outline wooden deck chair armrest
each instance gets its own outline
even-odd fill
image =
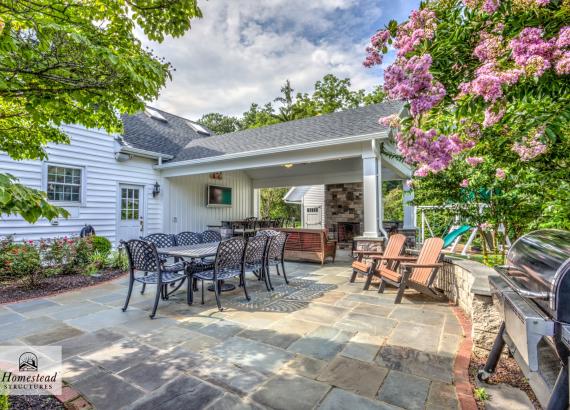
[[[402,262],[407,261],[416,261],[418,258],[415,256],[401,256],[389,257],[383,256],[382,259],[389,260],[393,260]]]
[[[378,260],[389,259],[391,258],[387,258],[382,254],[371,254],[367,256],[369,259]]]
[[[383,254],[382,252],[376,251],[355,250],[354,250],[353,253],[353,254],[370,255],[374,255],[379,256]]]
[[[443,263],[428,264],[408,263],[404,262],[400,264],[402,265],[401,266],[405,268],[438,268],[443,266]]]

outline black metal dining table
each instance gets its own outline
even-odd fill
[[[203,243],[191,245],[184,245],[162,248],[158,248],[157,251],[160,254],[176,258],[201,259],[214,256],[216,255],[219,244],[219,242],[213,242],[209,243]],[[222,282],[220,291],[231,291],[235,289],[234,284],[228,284]],[[207,290],[214,291],[213,285],[210,285]]]

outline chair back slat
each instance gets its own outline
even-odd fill
[[[242,237],[235,237],[221,241],[218,247],[214,264],[214,273],[219,274],[225,271],[233,271],[242,270],[244,254],[246,246],[246,240]]]
[[[176,241],[177,245],[181,246],[194,245],[202,243],[202,236],[200,233],[194,232],[182,232],[176,235]]]
[[[443,248],[444,241],[440,238],[434,237],[426,240],[423,245],[417,260],[417,264],[423,264],[432,265],[438,263],[440,259],[441,252]],[[428,286],[431,281],[431,277],[436,270],[435,268],[429,268],[414,268],[410,278],[411,280],[420,284]]]
[[[406,236],[402,234],[395,234],[390,236],[383,255],[387,258],[393,258],[401,255],[404,249],[406,240]],[[385,260],[382,260],[376,270],[380,270],[386,267],[394,265],[394,264]]]
[[[145,237],[141,237],[142,240],[152,243],[158,248],[171,247],[176,246],[176,239],[174,235],[161,233],[155,233],[157,234],[152,234]]]
[[[211,230],[207,230],[201,233],[203,243],[207,243],[220,242],[222,241],[222,237],[220,232],[219,231]]]
[[[131,274],[135,271],[150,272],[159,272],[160,262],[156,247],[154,243],[147,241],[133,239],[124,243],[128,258]]]

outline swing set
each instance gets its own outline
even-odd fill
[[[420,232],[420,240],[423,244],[426,238],[426,233],[429,233],[429,237],[442,236],[444,241],[443,248],[445,249],[450,248],[449,253],[454,253],[457,246],[460,242],[463,236],[468,232],[470,232],[469,236],[461,252],[461,256],[466,256],[471,247],[473,242],[477,236],[479,229],[476,225],[475,227],[466,224],[462,224],[457,213],[450,222],[439,235],[436,235],[433,230],[428,216],[432,211],[443,210],[447,209],[452,210],[456,209],[462,205],[457,204],[449,204],[451,205],[428,206],[416,206],[416,212],[420,212],[421,225]],[[488,249],[493,249],[494,245],[493,239],[490,233],[484,232],[484,236]],[[504,224],[499,225],[499,232],[505,234]],[[506,245],[510,247],[511,243],[507,235],[505,237]],[[480,203],[479,208],[481,213],[485,205]]]

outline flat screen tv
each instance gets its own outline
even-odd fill
[[[207,207],[228,207],[232,205],[232,188],[228,187],[218,186],[212,185],[208,185],[207,192]]]

